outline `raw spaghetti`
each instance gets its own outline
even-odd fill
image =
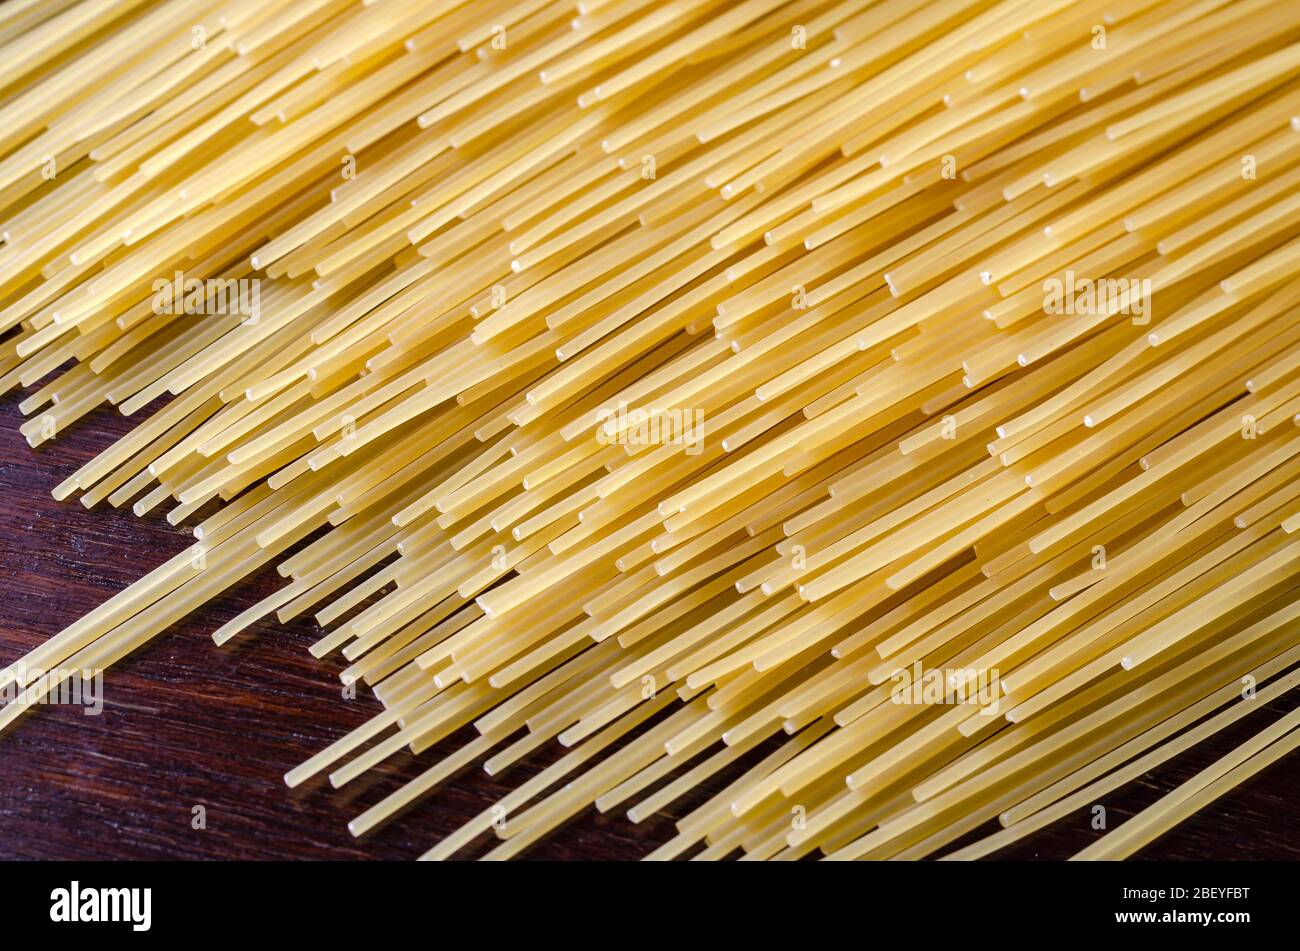
[[[377,0],[12,0],[0,8],[0,387],[26,387],[24,436],[38,446],[106,402],[141,422],[53,491],[194,525],[195,544],[0,672],[0,686],[24,688],[0,713],[6,729],[59,682],[38,671],[107,668],[261,566],[276,563],[285,586],[214,633],[216,642],[311,611],[327,630],[312,653],[342,652],[345,681],[370,684],[385,710],[287,775],[290,786],[324,771],[339,787],[407,747],[417,753],[471,723],[478,736],[352,820],[360,836],[471,763],[497,774],[546,744],[568,752],[425,854],[440,859],[495,835],[489,858],[512,857],[590,805],[642,821],[742,761],[749,767],[685,817],[652,858],[844,859],[982,856],[1046,826],[1294,690],[1300,676],[1300,7],[1291,0]],[[1123,857],[1300,744],[1295,710],[1079,855]],[[1002,830],[952,849],[992,819]]]

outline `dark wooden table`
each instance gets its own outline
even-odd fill
[[[35,859],[411,859],[556,758],[556,750],[542,750],[494,781],[477,767],[466,768],[431,796],[361,840],[353,839],[344,824],[459,743],[445,742],[416,758],[405,752],[341,790],[332,790],[322,776],[293,791],[284,786],[283,773],[380,709],[364,688],[350,701],[340,694],[338,657],[317,661],[306,650],[320,634],[307,614],[288,625],[262,622],[222,649],[214,646],[209,633],[282,583],[271,569],[247,580],[107,672],[102,715],[87,717],[77,706],[48,706],[31,712],[0,738],[0,856]],[[18,432],[17,396],[9,394],[0,405],[0,665],[10,662],[193,541],[187,527],[173,528],[157,512],[142,519],[105,505],[90,513],[74,500],[54,502],[49,490],[131,426],[115,410],[101,409],[42,449],[31,451]],[[1292,755],[1139,853],[1153,859],[1300,859],[1300,757]],[[589,810],[524,854],[535,859],[636,859],[673,834],[672,819],[702,799],[704,794],[668,815],[634,826],[619,812],[603,816]],[[1112,824],[1129,816],[1297,703],[1289,696],[1105,801]],[[1093,839],[1088,814],[1080,811],[1001,854],[1007,858],[1066,858]],[[206,830],[191,828],[195,805],[205,808]]]

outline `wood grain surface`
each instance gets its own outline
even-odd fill
[[[0,739],[0,856],[30,859],[411,859],[556,758],[556,749],[544,749],[495,779],[474,765],[453,776],[438,791],[364,838],[353,839],[347,821],[460,744],[458,735],[416,758],[405,751],[343,789],[332,790],[322,776],[293,791],[284,786],[285,772],[380,709],[363,687],[353,700],[341,696],[339,658],[313,659],[306,648],[320,635],[309,615],[282,626],[270,618],[218,649],[209,633],[282,583],[272,569],[242,582],[106,672],[103,714],[89,717],[75,705],[49,706],[30,712]],[[55,502],[50,489],[131,426],[114,410],[102,408],[42,449],[30,450],[16,429],[22,420],[12,393],[0,405],[0,664],[12,661],[193,541],[188,526],[171,527],[158,511],[143,518],[104,505],[91,513],[74,500]],[[1138,853],[1149,859],[1300,859],[1300,757],[1293,754]],[[619,810],[603,816],[589,809],[524,854],[532,859],[637,859],[673,835],[673,821],[735,775],[730,772],[656,819],[635,826]],[[1112,827],[1288,710],[1300,700],[1295,692],[1104,801]],[[1085,809],[999,854],[999,858],[1064,859],[1096,837]],[[207,829],[193,829],[194,806],[203,806]],[[465,856],[480,854],[491,844],[484,836]]]

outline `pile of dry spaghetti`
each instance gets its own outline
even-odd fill
[[[340,786],[408,746],[417,752],[471,723],[478,737],[352,822],[360,835],[471,763],[497,772],[549,743],[569,751],[427,854],[441,858],[495,834],[494,858],[513,856],[591,804],[642,820],[743,760],[739,777],[686,816],[654,857],[859,858],[984,855],[1089,804],[1300,684],[1300,6],[1288,0],[211,0],[14,0],[0,7],[0,375],[5,390],[26,386],[24,435],[35,446],[107,402],[140,424],[54,490],[194,524],[195,544],[1,672],[0,683],[28,688],[0,712],[6,728],[58,681],[40,672],[107,668],[261,566],[274,562],[287,584],[214,634],[220,643],[264,619],[312,612],[328,630],[313,652],[343,652],[347,680],[371,684],[386,711],[289,773],[291,785],[326,769]],[[1080,857],[1122,857],[1300,745],[1300,707],[1087,848]],[[1006,828],[953,852],[948,846],[993,819]]]

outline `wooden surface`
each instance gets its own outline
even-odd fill
[[[320,777],[294,791],[283,785],[283,773],[380,709],[363,687],[351,701],[341,696],[338,658],[315,660],[306,649],[319,635],[309,615],[283,627],[270,619],[217,649],[209,633],[281,583],[272,570],[241,583],[113,668],[105,676],[103,714],[89,717],[72,705],[35,709],[0,738],[0,854],[9,859],[411,859],[556,758],[555,750],[543,750],[494,781],[475,766],[461,771],[432,795],[360,841],[349,835],[344,823],[459,744],[446,741],[417,758],[404,753],[338,791]],[[76,501],[54,502],[49,490],[130,426],[116,411],[103,408],[42,449],[31,451],[16,429],[22,419],[13,393],[0,402],[0,662],[7,664],[193,541],[187,526],[173,529],[158,511],[142,519],[104,505],[90,513]],[[1151,859],[1300,859],[1300,756],[1293,756],[1269,769],[1138,854]],[[524,854],[535,859],[635,859],[674,834],[670,816],[633,826],[620,811],[603,816],[590,809]],[[1112,827],[1295,705],[1292,695],[1104,801]],[[1004,858],[1065,858],[1095,838],[1088,812],[1081,811],[1000,854]],[[195,805],[205,807],[206,830],[191,828]],[[674,818],[703,799],[675,803]],[[471,856],[491,843],[481,838]]]

